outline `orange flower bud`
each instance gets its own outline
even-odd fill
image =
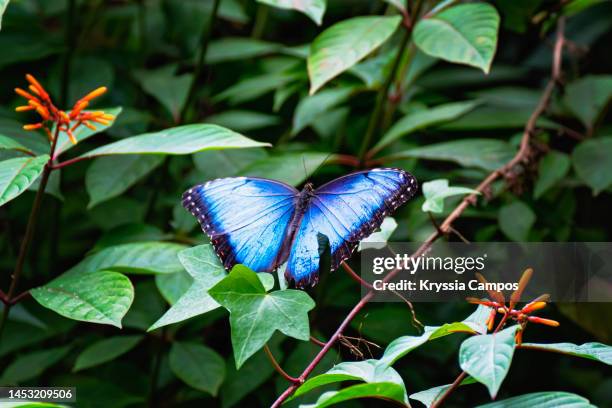
[[[104,87],[100,87],[89,93],[87,95],[80,99],[80,101],[91,101],[91,100],[104,94],[107,90],[107,88],[103,86]]]
[[[80,101],[75,104],[75,105],[73,109],[70,113],[70,118],[74,119],[75,118],[80,114],[82,110],[83,110],[89,105],[89,101]]]
[[[97,128],[89,122],[88,121],[84,121],[83,124],[84,125],[91,130],[95,131],[96,129],[97,131]]]
[[[519,329],[516,333],[515,336],[515,343],[519,345],[522,344],[522,339],[523,331]]]
[[[31,124],[25,125],[24,124],[23,129],[28,131],[32,130],[36,130],[42,128],[43,124],[41,123],[37,123],[35,124]]]
[[[77,140],[73,133],[70,129],[67,129],[66,132],[71,142],[75,145],[77,144]]]
[[[524,313],[530,313],[534,311],[539,310],[545,307],[546,307],[547,303],[542,301],[538,301],[534,302],[531,302],[523,307],[521,310]]]
[[[36,108],[28,104],[28,106],[20,106],[15,108],[16,113],[17,112],[20,112],[33,110]]]
[[[70,119],[68,115],[63,111],[59,111],[59,113],[63,121],[68,124],[70,123]]]
[[[38,102],[40,102],[38,99],[24,90],[20,88],[16,88],[14,89],[17,94],[29,100],[34,100]]]
[[[49,129],[45,127],[43,129],[45,132],[48,138],[49,142],[53,142],[53,135]]]
[[[44,98],[48,98],[48,95],[43,86],[30,74],[26,74],[26,79],[31,85],[30,90],[33,86],[39,92],[34,92],[40,95],[40,96]]]
[[[496,313],[496,309],[492,309],[488,318],[486,322],[487,327],[490,332],[493,328],[495,320]]]
[[[542,324],[553,327],[557,327],[561,324],[560,323],[554,320],[548,319],[532,316],[531,316],[527,319],[531,322],[539,324]]]

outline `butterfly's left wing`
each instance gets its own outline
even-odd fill
[[[317,189],[305,212],[299,228],[295,236],[285,275],[288,281],[294,281],[298,287],[315,284],[318,280],[319,260],[319,241],[316,236],[320,233],[327,236],[332,254],[332,270],[336,270],[341,263],[350,256],[358,242],[379,228],[385,216],[391,213],[413,196],[417,189],[416,178],[403,170],[386,168],[368,170],[350,174],[329,182]]]

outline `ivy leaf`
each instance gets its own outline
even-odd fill
[[[515,348],[515,336],[518,326],[516,325],[492,334],[484,334],[471,337],[465,340],[461,345],[459,353],[459,362],[462,369],[479,382],[486,385],[492,398],[494,399],[510,367]]]
[[[408,398],[416,400],[424,404],[428,408],[434,405],[437,401],[453,384],[447,384],[445,385],[435,387],[415,393],[411,394]],[[478,381],[471,377],[467,377],[458,385],[465,385],[472,384]]]
[[[595,342],[591,342],[580,345],[569,343],[556,343],[550,344],[528,343],[522,343],[521,348],[540,350],[551,351],[589,359],[598,361],[608,365],[612,365],[612,346]]]
[[[527,240],[530,231],[536,219],[536,216],[531,208],[527,204],[517,200],[500,208],[498,215],[498,220],[500,228],[505,235],[512,240],[518,242]]]
[[[539,392],[526,394],[478,406],[477,408],[528,408],[532,407],[545,408],[596,408],[587,399],[575,394],[566,392],[556,392]]]
[[[479,104],[477,101],[463,101],[461,102],[452,102],[421,110],[416,110],[408,114],[396,122],[385,134],[382,138],[375,146],[372,151],[377,152],[403,136],[432,125],[441,123],[455,119],[470,111]]]
[[[394,33],[401,21],[401,16],[365,16],[348,19],[335,24],[318,35],[311,44],[310,53],[307,60],[309,78],[311,83],[310,94],[312,95],[326,83],[343,72],[350,68],[380,46]]]
[[[601,115],[612,98],[612,75],[593,75],[591,76],[586,76],[570,83],[565,89],[563,100],[564,105],[568,107],[580,120],[584,124],[587,129],[591,130]]]
[[[534,187],[534,198],[539,198],[546,192],[565,177],[569,171],[571,164],[569,156],[558,151],[551,150],[540,160],[538,170],[538,177]]]
[[[386,217],[383,221],[380,227],[380,231],[374,232],[369,236],[359,242],[358,251],[362,251],[364,248],[368,248],[381,249],[385,247],[388,241],[393,233],[397,228],[398,224],[393,217]]]
[[[403,406],[405,404],[403,388],[397,384],[393,383],[372,383],[360,384],[347,387],[339,391],[329,391],[322,394],[314,404],[310,404],[300,405],[301,408],[323,408],[343,402],[360,398],[375,398],[399,402],[398,403]]]
[[[114,246],[103,249],[87,257],[64,274],[64,276],[69,275],[75,275],[87,272],[93,272],[104,269],[111,269],[120,272],[138,274],[160,274],[173,273],[182,270],[183,268],[179,261],[178,256],[179,252],[188,247],[180,244],[161,242],[138,242]]]
[[[172,306],[167,312],[148,329],[149,332],[165,325],[176,323],[207,312],[215,309],[220,306],[210,295],[207,291],[227,275],[223,266],[216,255],[211,245],[201,245],[192,248],[186,249],[180,252],[178,256],[181,263],[189,274],[193,278],[193,282],[189,288]]]
[[[574,149],[572,156],[572,162],[578,176],[581,180],[591,187],[595,195],[608,188],[612,183],[612,137],[603,137],[605,138],[589,139],[582,142]]]
[[[50,309],[67,318],[94,323],[109,324],[121,328],[121,321],[132,303],[134,296],[134,289],[129,279],[120,273],[111,271],[100,271],[96,272],[78,275],[64,276],[57,278],[45,285],[31,290],[32,297],[43,306]]]
[[[255,141],[221,126],[210,124],[191,124],[162,130],[158,132],[148,133],[127,138],[111,143],[88,152],[80,157],[87,158],[105,155],[136,154],[159,154],[182,155],[208,150],[246,148],[264,146],[269,146],[269,144]]]
[[[423,159],[455,162],[464,167],[476,167],[488,171],[492,171],[498,169],[510,160],[513,156],[515,152],[510,144],[501,140],[489,139],[463,139],[448,142],[436,143],[399,152],[392,155],[393,158],[419,158]]]
[[[457,195],[476,194],[481,194],[476,190],[464,187],[448,186],[449,183],[447,179],[439,179],[423,183],[422,188],[423,193],[426,199],[422,206],[422,212],[429,212],[440,213],[444,211],[444,200],[445,198]]]
[[[96,158],[88,168],[85,179],[86,188],[90,198],[88,208],[107,200],[120,195],[141,179],[151,172],[163,162],[165,156],[155,155],[128,155],[126,156],[112,156]]]
[[[415,26],[413,35],[415,43],[426,54],[443,59],[450,62],[465,64],[479,68],[488,73],[496,50],[499,25],[500,20],[499,15],[494,7],[486,3],[471,3],[458,5],[444,10],[430,17],[421,19]]]
[[[136,334],[129,336],[118,336],[112,337],[95,342],[82,351],[77,358],[73,368],[73,372],[96,366],[113,360],[118,357],[126,353],[135,347],[144,337]]]
[[[0,206],[15,198],[24,192],[40,175],[49,159],[48,154],[35,157],[14,158],[0,162]]]
[[[396,339],[389,344],[385,350],[380,360],[384,364],[391,365],[410,352],[428,341],[443,337],[452,333],[465,332],[475,334],[487,332],[485,322],[489,314],[489,308],[481,305],[479,305],[473,313],[461,322],[447,323],[441,326],[425,326],[423,334],[416,336],[403,336]]]
[[[321,25],[323,16],[326,8],[326,0],[302,0],[298,1],[290,0],[257,0],[257,2],[284,9],[294,9],[303,13],[313,20],[317,25]]]
[[[173,342],[169,357],[170,368],[175,375],[191,387],[210,394],[216,396],[225,376],[225,362],[221,356],[213,350],[203,345],[195,343],[177,342]]]
[[[230,312],[230,319],[232,343],[237,369],[241,366],[250,356],[263,347],[277,329],[287,336],[301,340],[308,341],[310,332],[307,312],[315,306],[314,302],[304,291],[289,289],[267,293],[256,273],[241,265],[237,265],[232,270],[229,275],[209,290],[209,294],[220,304]]]

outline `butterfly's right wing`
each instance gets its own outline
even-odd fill
[[[197,218],[203,230],[210,238],[216,252],[223,262],[224,266],[228,269],[239,263],[259,272],[275,270],[278,266],[281,251],[288,227],[294,214],[298,191],[289,185],[272,180],[258,178],[237,177],[217,179],[194,187],[183,193],[183,206]]]

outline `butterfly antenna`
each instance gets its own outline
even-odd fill
[[[313,175],[321,168],[322,168],[333,154],[334,153],[328,153],[324,160],[315,168],[311,175]],[[308,176],[308,173],[307,174]]]

